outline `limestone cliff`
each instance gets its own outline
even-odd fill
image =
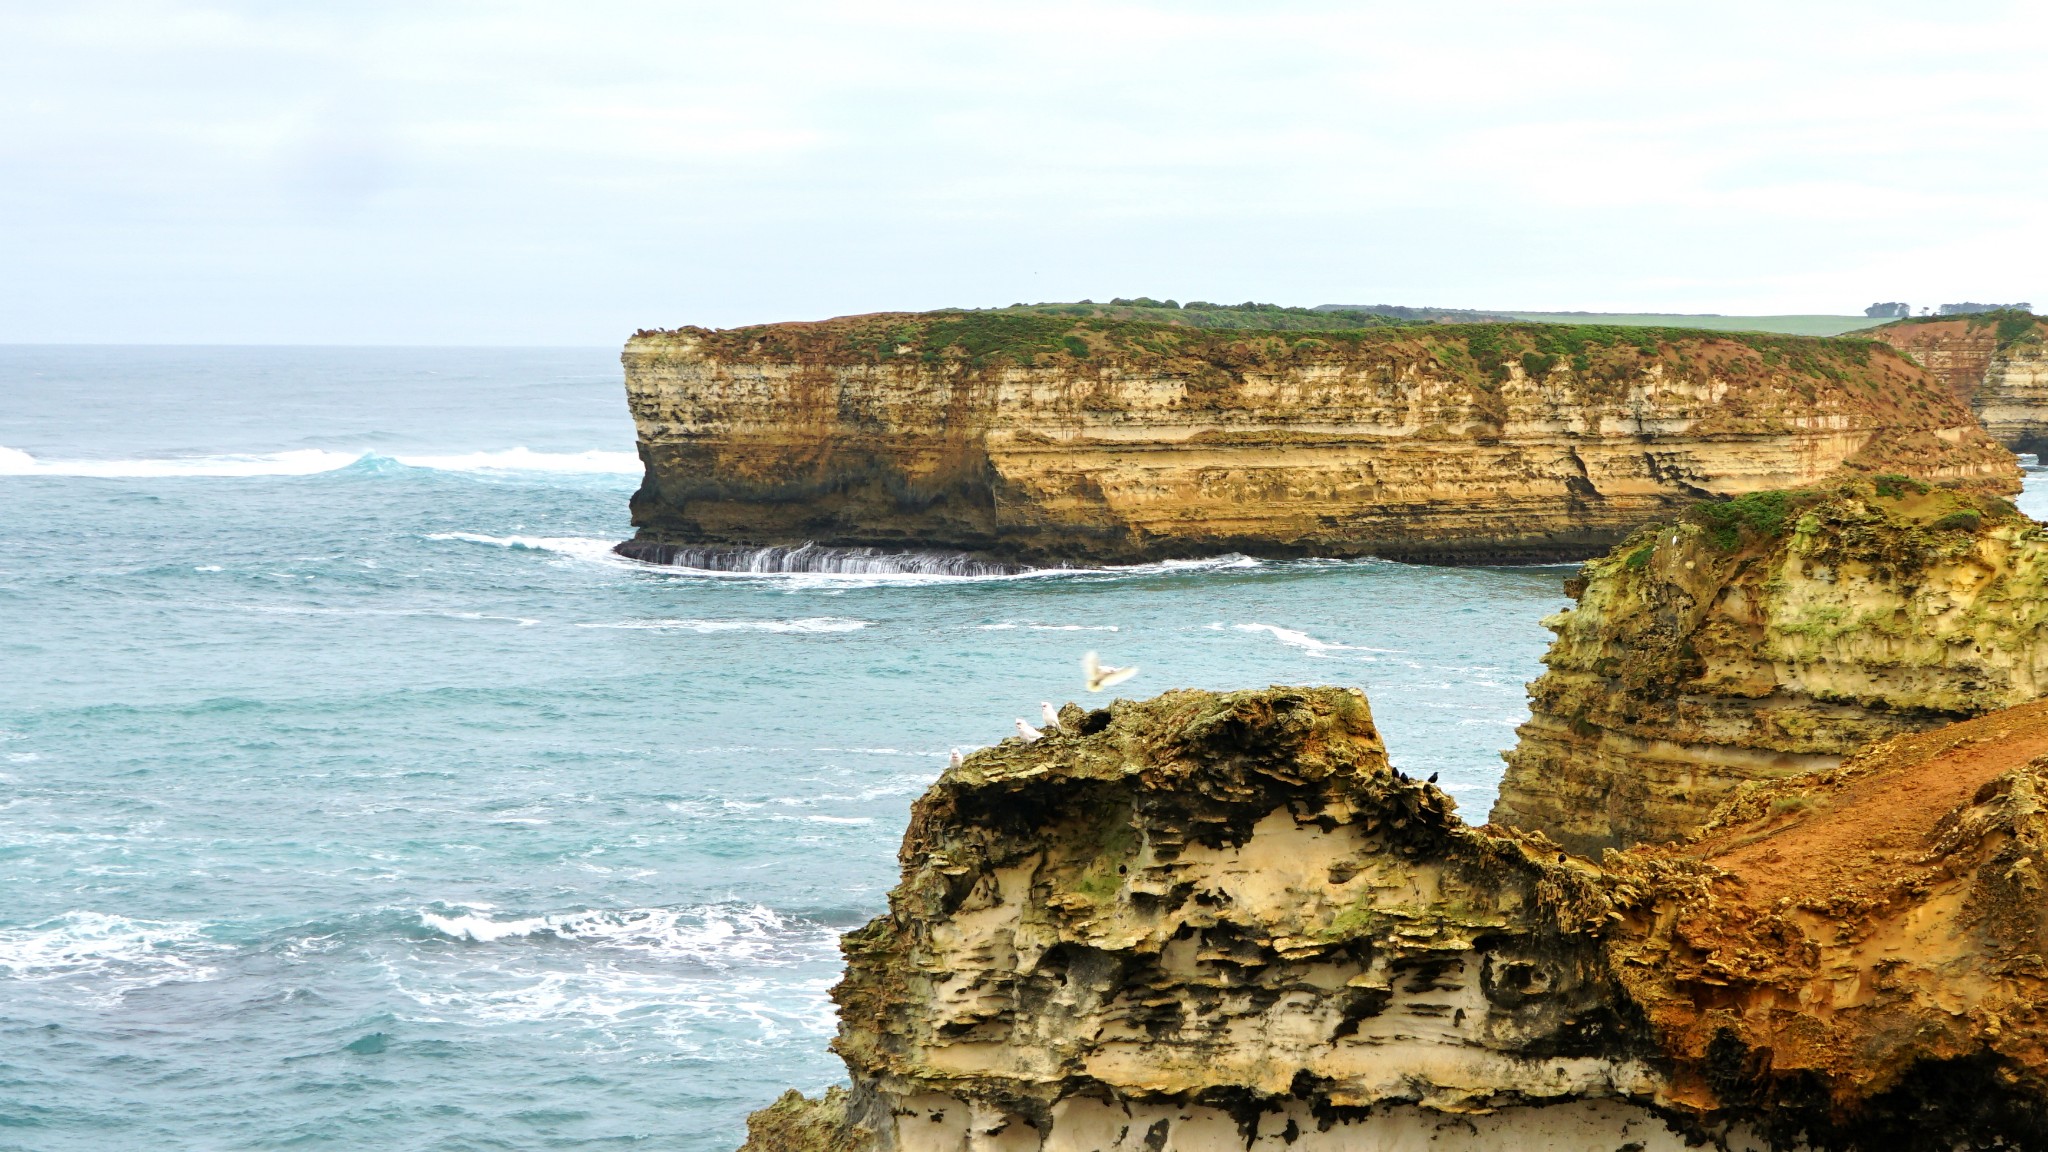
[[[1577,851],[1679,838],[1695,829],[1738,784],[1835,767],[1843,755],[1871,741],[2034,699],[2048,688],[2048,533],[1999,498],[1928,487],[1897,476],[1826,489],[1764,494],[1692,509],[1674,525],[1648,526],[1568,584],[1578,605],[1544,622],[1557,633],[1542,676],[1530,685],[1531,719],[1520,728],[1491,820],[1544,832]]]
[[[1226,552],[1481,561],[1582,558],[1696,499],[1809,483],[1846,469],[2013,487],[2016,468],[1937,379],[1885,346],[1866,341],[1544,325],[1450,325],[1306,333],[1227,331],[1031,314],[939,313],[871,316],[718,331],[693,328],[636,334],[622,357],[647,478],[632,502],[638,535],[620,551],[649,560],[672,560],[680,547],[828,546],[952,550],[1012,563],[1122,562]]]
[[[1060,732],[979,752],[943,776],[914,808],[888,913],[847,938],[839,1040],[853,1086],[810,1101],[792,1093],[752,1118],[748,1152],[1334,1152],[1359,1148],[1675,1152],[1689,1146],[1852,1149],[1958,1090],[1967,1096],[1915,1130],[1930,1148],[2017,1146],[2044,1135],[2039,870],[2048,722],[2037,713],[1929,745],[1896,745],[1805,790],[1747,793],[1702,848],[1611,855],[1605,867],[1567,859],[1540,837],[1462,824],[1445,794],[1389,768],[1363,696],[1336,688],[1227,693],[1181,691],[1088,714],[1069,705]],[[1929,789],[1889,836],[1872,832],[1871,804],[1903,773]],[[1813,854],[1818,881],[1782,899],[1779,875],[1750,865],[1776,851]],[[1930,763],[1963,747],[1976,761]]]
[[[1867,334],[1909,353],[1966,402],[1992,437],[2016,451],[2048,454],[2048,322],[2024,313],[1998,312],[1925,320],[1909,320],[1869,330]]]

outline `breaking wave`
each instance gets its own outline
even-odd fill
[[[96,990],[113,995],[174,980],[204,980],[214,971],[202,961],[210,953],[225,950],[201,937],[201,925],[189,922],[144,920],[87,911],[72,911],[49,920],[22,927],[0,929],[0,976],[23,981],[50,981],[92,976]]]
[[[838,932],[829,926],[787,917],[761,905],[729,903],[678,908],[647,908],[581,911],[561,914],[493,919],[487,909],[465,908],[445,914],[429,910],[421,913],[421,925],[444,936],[481,943],[538,938],[592,945],[605,949],[724,968],[743,964],[750,967],[799,964],[836,958]]]
[[[617,547],[620,554],[646,563],[711,572],[765,575],[818,574],[863,576],[898,575],[973,577],[1018,575],[1039,570],[1020,565],[981,561],[962,554],[931,551],[892,552],[870,547],[827,547],[808,542],[797,546],[733,547],[655,544],[630,541]]]
[[[1351,651],[1389,654],[1391,650],[1323,641],[1298,630],[1262,623],[1234,624],[1236,631],[1268,634],[1282,643],[1304,651],[1313,656],[1324,656],[1336,651]]]

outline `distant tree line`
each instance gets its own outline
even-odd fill
[[[2031,302],[2021,302],[2006,304],[1986,304],[1971,302],[1942,304],[1939,309],[1939,315],[1964,315],[1996,311],[2009,311],[2032,312]]]
[[[1904,302],[1881,302],[1872,304],[1863,311],[1865,316],[1875,318],[1900,318],[1912,316],[1911,306]]]

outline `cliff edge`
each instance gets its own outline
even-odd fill
[[[1952,393],[1967,404],[1991,436],[2015,451],[2042,454],[2048,451],[2048,321],[2024,312],[2003,310],[1952,317],[1907,319],[1869,330],[1864,334],[1906,352],[1948,386]]]
[[[2042,705],[1920,744],[1894,743],[1827,776],[1743,793],[1698,845],[1609,855],[1604,867],[1566,857],[1540,836],[1463,825],[1445,794],[1389,767],[1364,697],[1348,689],[1274,689],[1223,694],[1183,691],[1089,713],[1068,705],[1059,730],[1032,745],[1010,740],[948,771],[915,806],[889,913],[847,937],[838,1050],[853,1082],[812,1101],[790,1093],[751,1119],[748,1152],[1164,1152],[1394,1148],[1672,1152],[1706,1142],[1726,1150],[1895,1148],[1902,1122],[1929,1148],[2023,1147],[2046,1138],[2042,1011],[2048,926],[2038,893],[2048,724]],[[1926,788],[1904,817],[1882,801],[1908,779]],[[1788,889],[1794,856],[1817,880]]]
[[[1675,524],[1647,526],[1568,583],[1577,606],[1544,621],[1558,635],[1530,692],[1531,719],[1519,729],[1491,821],[1544,832],[1577,852],[1678,839],[1696,830],[1718,804],[1745,782],[1822,771],[1864,744],[2034,699],[2048,688],[2048,532],[2001,499],[1888,476],[1824,489],[1759,494],[1691,510]]]
[[[1109,563],[1239,552],[1272,557],[1366,555],[1449,562],[1549,560],[1593,556],[1638,526],[1704,498],[1812,483],[1847,469],[2015,489],[2017,469],[1941,382],[1887,346],[1867,341],[1548,325],[1443,325],[1312,332],[1225,331],[1097,318],[956,312],[877,315],[716,331],[693,328],[635,334],[622,355],[646,478],[632,503],[637,535],[619,551],[646,560],[730,567],[725,551],[806,545],[900,550],[945,549],[1000,563]]]

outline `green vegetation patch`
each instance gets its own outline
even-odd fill
[[[1781,491],[1767,491],[1747,494],[1730,500],[1698,505],[1686,512],[1684,519],[1703,528],[1709,541],[1721,551],[1732,551],[1747,538],[1772,539],[1782,535],[1788,523],[1799,509],[1817,500],[1817,494]]]

